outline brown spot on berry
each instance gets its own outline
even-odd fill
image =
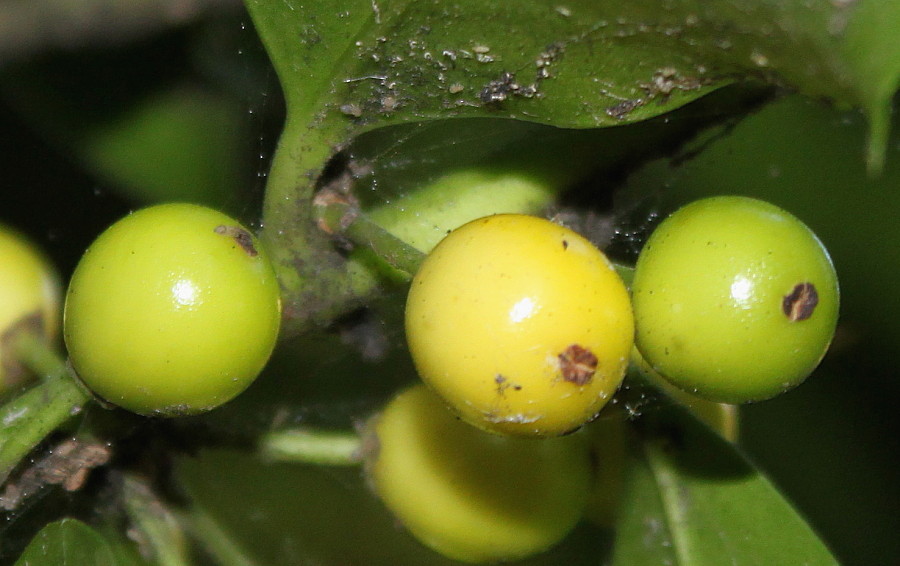
[[[562,245],[564,250],[568,250],[567,249],[569,245],[568,241],[564,239],[563,241],[562,239]]]
[[[782,309],[784,313],[790,321],[795,322],[805,320],[811,317],[818,303],[819,298],[816,288],[812,283],[804,282],[796,285],[791,292],[783,298]]]
[[[255,257],[259,254],[254,245],[251,233],[238,226],[231,226],[219,225],[214,230],[215,233],[232,238],[250,257]]]
[[[597,357],[589,350],[577,344],[572,344],[565,349],[558,357],[563,377],[565,381],[581,386],[590,382],[596,370],[598,363]]]
[[[520,384],[509,382],[507,378],[500,374],[497,374],[494,379],[494,380],[497,385],[497,393],[502,396],[505,395],[506,390],[510,388],[515,391],[519,391],[523,388]]]

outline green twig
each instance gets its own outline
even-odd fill
[[[188,547],[186,538],[180,524],[175,516],[156,495],[144,480],[128,475],[124,480],[123,497],[127,514],[140,534],[139,540],[148,547],[154,559],[154,564],[161,566],[187,566],[193,563],[188,557]]]
[[[414,276],[426,255],[422,252],[389,232],[367,217],[353,202],[339,194],[330,194],[326,192],[320,194],[314,202],[317,215],[317,223],[322,230],[332,235],[345,238],[355,245],[365,247],[398,272],[400,276],[408,280]],[[634,274],[634,267],[614,262],[613,267],[629,288]]]
[[[91,397],[69,374],[66,364],[50,347],[45,341],[26,335],[16,345],[16,351],[22,363],[42,374],[44,381],[0,408],[0,426],[3,432],[0,436],[0,484],[4,483],[10,473],[24,457],[47,436],[61,426],[66,420],[79,413]]]
[[[276,431],[268,433],[260,439],[259,448],[261,455],[271,461],[293,462],[335,466],[352,466],[362,463],[362,438],[356,433],[340,431],[325,431],[301,428]]]
[[[242,549],[228,532],[208,513],[199,506],[195,505],[188,511],[178,515],[180,521],[188,530],[190,534],[214,560],[219,566],[258,566],[257,562]]]
[[[18,361],[36,375],[45,378],[66,374],[68,371],[63,357],[41,336],[33,333],[23,332],[18,336],[15,348],[15,353]]]
[[[341,198],[318,198],[316,204],[318,226],[328,233],[345,238],[357,246],[363,246],[396,270],[406,279],[411,279],[425,258],[425,254],[392,234],[370,219],[354,205]]]

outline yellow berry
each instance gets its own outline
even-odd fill
[[[622,381],[633,342],[633,318],[627,289],[604,254],[582,236],[545,219],[525,215],[503,214],[477,219],[451,232],[427,257],[412,282],[406,306],[406,333],[410,351],[420,376],[467,421],[494,433],[553,437],[574,430],[595,416],[611,397]]]
[[[18,325],[33,317],[34,326],[28,329],[38,330],[47,340],[52,340],[58,333],[60,314],[60,285],[54,269],[38,248],[21,235],[5,227],[0,226],[0,334],[4,337],[0,351],[0,394],[20,379],[24,372],[13,358],[14,352],[7,350],[9,333],[23,330]]]
[[[591,485],[591,464],[587,438],[580,434],[541,440],[492,435],[458,420],[434,393],[423,385],[417,385],[396,396],[374,421],[375,451],[367,466],[369,480],[378,495],[401,523],[425,545],[450,558],[472,563],[515,560],[546,550],[564,538],[581,518]]]

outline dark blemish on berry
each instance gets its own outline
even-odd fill
[[[808,282],[796,284],[791,293],[783,297],[782,308],[783,312],[791,322],[795,322],[805,320],[811,317],[818,303],[819,299],[817,291],[814,285]]]
[[[568,347],[558,357],[563,377],[565,381],[581,386],[590,382],[596,370],[598,363],[597,357],[589,350],[577,344],[573,344]]]
[[[567,240],[562,240],[562,245],[564,250],[566,250],[567,249],[569,245]]]
[[[500,374],[497,374],[494,379],[494,380],[497,385],[497,392],[500,396],[504,395],[507,389],[511,389],[515,391],[522,391],[522,385],[515,383],[509,382],[507,378]]]
[[[253,243],[252,235],[241,227],[237,226],[231,226],[219,225],[214,230],[215,234],[223,235],[231,238],[251,257],[255,257],[259,254]]]
[[[497,386],[496,390],[499,395],[503,395],[507,386],[506,383],[506,379],[502,374],[497,374],[494,379]]]

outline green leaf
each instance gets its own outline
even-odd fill
[[[344,272],[342,258],[328,247],[328,239],[314,228],[309,203],[327,160],[356,136],[371,129],[404,122],[465,117],[511,118],[578,128],[619,125],[666,113],[737,79],[761,79],[789,85],[811,95],[865,108],[872,119],[870,167],[878,169],[885,148],[890,97],[900,76],[900,47],[895,40],[900,4],[886,0],[815,2],[796,0],[696,0],[536,1],[507,2],[476,0],[448,3],[373,0],[324,0],[306,3],[247,0],[247,6],[279,75],[287,102],[287,120],[269,177],[264,215],[265,237],[275,258],[291,316],[327,323],[333,316],[332,304],[352,302],[357,290]]]
[[[900,47],[897,40],[897,31],[900,27],[900,4],[892,0],[866,0],[859,3],[847,25],[845,37],[841,47],[841,55],[847,60],[850,71],[850,79],[858,97],[858,104],[863,108],[869,119],[869,140],[868,161],[869,171],[880,171],[883,166],[891,125],[892,98],[900,85]]]
[[[75,519],[64,519],[47,525],[36,535],[15,564],[17,566],[132,566],[142,563],[114,541],[108,540],[91,527]]]
[[[4,69],[0,92],[31,127],[35,128],[46,140],[70,153],[93,175],[139,205],[178,200],[219,207],[230,204],[251,179],[245,171],[248,159],[242,155],[248,135],[245,109],[236,101],[196,80],[167,78],[161,70],[140,65],[154,65],[154,54],[171,66],[170,58],[134,47],[117,53],[73,54]],[[120,76],[122,69],[137,66],[143,70],[125,77]]]
[[[847,104],[885,104],[898,79],[900,51],[894,40],[900,7],[890,2],[824,2],[727,0],[664,2],[657,0],[597,2],[591,0],[504,2],[470,0],[451,4],[402,1],[334,0],[299,5],[248,0],[248,5],[281,78],[291,115],[317,116],[320,123],[342,115],[345,121],[364,125],[430,118],[495,115],[576,127],[611,125],[663,113],[736,78],[763,75],[785,81],[810,94],[828,96]],[[858,83],[863,79],[877,79],[875,85]]]
[[[680,566],[693,566],[729,564],[744,565],[799,564],[814,565],[837,565],[827,548],[792,506],[767,479],[743,458],[735,448],[675,405],[670,405],[644,418],[646,427],[639,447],[633,456],[614,548],[613,564],[672,564]]]
[[[228,202],[246,180],[241,174],[239,144],[244,134],[241,109],[225,98],[197,88],[180,86],[147,97],[114,118],[86,129],[73,145],[88,167],[97,174],[121,189],[136,202],[145,203],[180,201],[219,206]]]

